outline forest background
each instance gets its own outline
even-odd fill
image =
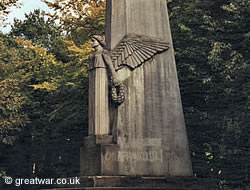
[[[53,12],[47,13],[38,9],[26,15],[24,20],[15,19],[8,33],[0,33],[0,179],[6,176],[26,178],[38,177],[43,178],[52,178],[75,176],[79,176],[79,150],[82,143],[83,137],[87,135],[88,125],[88,58],[93,52],[90,41],[91,37],[96,34],[104,36],[105,12],[105,1],[97,0],[59,0],[51,1],[43,0]],[[249,117],[249,85],[250,5],[249,0],[168,0],[168,8],[182,99],[190,146],[194,177],[215,180],[220,190],[241,190],[250,189],[249,178],[250,170]],[[10,12],[9,8],[21,6],[19,0],[0,0],[0,21],[2,25],[7,24],[7,19]],[[1,180],[0,188],[8,189]]]

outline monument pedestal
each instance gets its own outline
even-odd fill
[[[113,158],[111,158],[115,153],[117,150],[117,144],[115,144],[114,145],[112,136],[108,135],[103,135],[99,136],[89,136],[84,138],[84,143],[82,147],[80,149],[80,176],[94,176],[109,175],[113,175],[117,174],[115,173],[116,169],[115,168],[117,164],[115,163]]]
[[[128,153],[124,154],[122,153],[123,149],[120,149],[119,145],[112,136],[106,135],[104,136],[89,136],[84,138],[84,144],[81,148],[80,175],[80,185],[69,188],[69,186],[59,186],[61,190],[65,189],[98,190],[167,190],[215,190],[217,187],[216,180],[210,179],[199,179],[191,177],[181,176],[150,176],[140,175],[134,176],[130,175],[121,175],[122,171],[118,169],[120,161],[124,167],[124,162],[128,162],[135,167],[139,167],[135,164],[139,162],[148,162],[160,159],[160,154],[155,153],[155,155],[145,155]],[[133,170],[130,167],[129,170]]]
[[[127,143],[119,138],[115,141],[116,139],[108,135],[103,136],[89,136],[84,138],[84,143],[80,150],[80,176],[148,176],[191,176],[192,174],[187,175],[185,168],[187,168],[185,164],[181,165],[178,165],[178,167],[170,166],[169,165],[167,157],[169,152],[165,150],[161,143],[161,139],[157,138],[142,138],[131,140]],[[172,168],[178,168],[182,166],[183,168],[183,173],[179,170],[178,175],[168,175]]]

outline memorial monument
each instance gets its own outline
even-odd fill
[[[169,21],[166,0],[107,0],[106,13],[106,43],[102,36],[93,35],[92,40],[92,46],[95,50],[95,54],[89,58],[89,135],[84,138],[80,153],[80,185],[56,185],[56,189],[109,190],[146,190],[169,190],[173,189],[184,190],[216,190],[216,182],[207,179],[193,178],[188,142],[185,125],[180,94]]]
[[[106,42],[99,36],[93,36],[92,40],[96,55],[90,58],[89,83],[89,136],[84,138],[84,142],[81,149],[80,168],[80,174],[82,178],[94,179],[93,186],[108,187],[123,187],[127,186],[134,187],[153,187],[160,181],[162,189],[166,189],[168,179],[182,179],[192,176],[192,168],[179,88],[167,8],[166,0],[107,0],[106,17]]]

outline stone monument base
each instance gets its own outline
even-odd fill
[[[211,179],[198,179],[190,177],[159,177],[129,176],[85,176],[80,178],[80,185],[64,185],[58,186],[54,188],[50,188],[50,190],[108,190],[213,190],[217,189],[216,185],[216,181]],[[42,190],[48,190],[47,188]]]
[[[165,146],[162,146],[162,140],[158,138],[143,138],[131,140],[129,143],[124,143],[121,139],[123,138],[116,138],[110,135],[94,135],[92,136],[88,136],[84,138],[83,146],[80,149],[80,176],[153,176],[157,177],[166,176],[177,176],[181,177],[192,176],[192,172],[190,172],[189,168],[189,164],[186,164],[185,160],[177,156],[177,152],[171,151],[170,153]],[[173,155],[170,158],[170,154]]]

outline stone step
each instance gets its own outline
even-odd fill
[[[43,190],[101,190],[138,190],[142,189],[160,190],[215,190],[217,185],[215,179],[206,179],[208,178],[201,179],[197,179],[190,177],[150,177],[136,176],[138,177],[132,176],[86,176],[80,178],[80,184],[76,185],[58,185],[53,187],[47,186],[42,189]]]
[[[45,189],[40,189],[43,190],[216,190],[213,188],[182,188],[175,188],[159,187],[84,187],[86,188],[81,187],[79,188],[61,188]]]

